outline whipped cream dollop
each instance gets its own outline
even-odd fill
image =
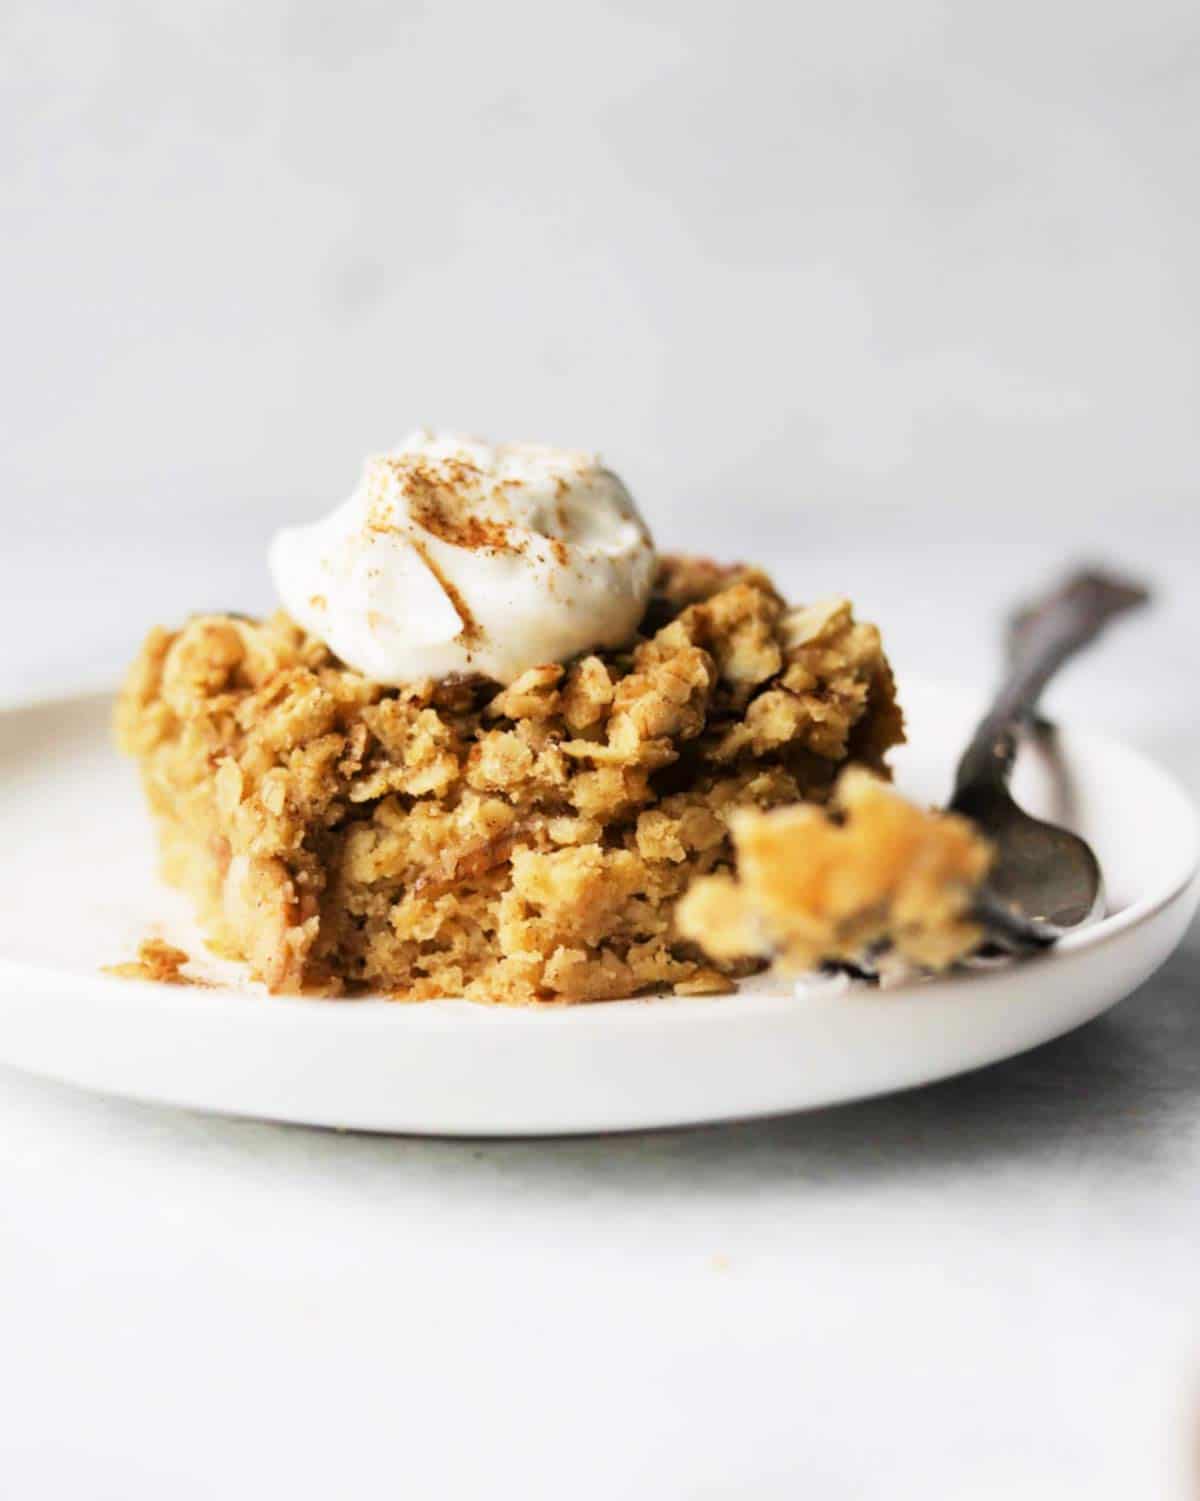
[[[507,685],[532,666],[560,662],[590,649],[618,646],[631,639],[645,610],[657,566],[653,544],[628,490],[593,454],[522,443],[494,444],[419,430],[393,451],[367,460],[360,485],[344,503],[313,525],[285,529],[274,537],[268,557],[276,588],[289,614],[352,667],[374,680],[393,685],[456,674],[480,674]]]

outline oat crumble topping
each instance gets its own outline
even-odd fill
[[[675,926],[675,904],[694,878],[727,872],[734,858],[728,830],[737,811],[827,800],[840,768],[852,763],[883,772],[885,751],[904,737],[891,674],[875,626],[858,622],[844,599],[791,611],[761,572],[691,559],[667,559],[640,633],[626,648],[532,668],[506,688],[470,675],[387,688],[351,670],[281,612],[262,623],[229,616],[198,616],[179,630],[153,630],[129,674],[115,715],[119,742],[136,759],[159,831],[164,873],[190,893],[217,948],[242,958],[274,990],[335,995],[373,989],[411,1000],[443,995],[515,1003],[593,1001],[668,988],[687,994],[724,990],[763,962],[756,954],[710,956]]]

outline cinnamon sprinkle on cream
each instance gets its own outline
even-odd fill
[[[422,543],[414,539],[411,545],[438,584],[458,616],[462,626],[460,637],[464,644],[476,644],[483,639],[482,629],[471,613],[461,593],[451,581],[447,579]]]

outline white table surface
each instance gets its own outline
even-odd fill
[[[1137,995],[1084,1031],[1002,1066],[908,1096],[758,1124],[614,1139],[509,1143],[379,1139],[218,1119],[124,1103],[0,1071],[0,1489],[25,1498],[432,1497],[862,1498],[1167,1497],[1191,1495],[1200,1431],[1200,935]],[[848,517],[737,541],[736,551],[770,557],[797,594],[849,586],[885,627],[900,667],[969,680],[987,673],[999,606],[1081,549],[1149,570],[1163,587],[1164,605],[1072,671],[1051,707],[1128,735],[1200,789],[1197,524],[1190,505],[1137,515],[1016,516],[990,544],[977,517],[967,544],[946,512]],[[257,512],[117,536],[65,551],[30,527],[6,536],[0,630],[29,648],[0,662],[0,696],[115,672],[145,623],[196,606],[254,605],[265,598],[258,548],[268,517]],[[728,547],[733,525],[699,517],[700,540]]]

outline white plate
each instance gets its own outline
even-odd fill
[[[925,1083],[1019,1053],[1092,1019],[1140,984],[1161,964],[1182,936],[1197,900],[1197,825],[1192,805],[1171,779],[1136,752],[1090,734],[1064,734],[1075,824],[1096,846],[1106,871],[1112,915],[1037,959],[1007,968],[876,991],[865,987],[797,993],[761,980],[734,997],[645,999],[561,1009],[515,1010],[448,1001],[403,1006],[379,1000],[340,1002],[271,997],[243,980],[238,967],[204,959],[216,989],[168,987],[103,976],[100,966],[132,957],[141,938],[159,933],[199,956],[204,953],[182,898],[155,883],[151,839],[132,770],[109,747],[107,699],[92,696],[0,712],[0,1061],[106,1092],[201,1109],[336,1127],[443,1134],[534,1135],[688,1124],[816,1107]],[[929,802],[941,799],[973,713],[949,692],[913,682],[906,690],[912,744],[897,757],[899,784]],[[1018,788],[1031,808],[1049,813],[1055,803],[1046,767],[1028,752],[1018,768]]]

